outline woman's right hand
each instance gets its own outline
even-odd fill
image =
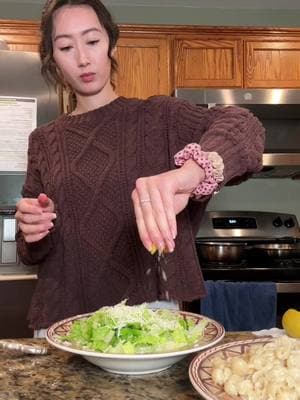
[[[23,234],[24,239],[27,243],[31,243],[36,242],[42,239],[49,234],[50,230],[54,227],[53,221],[56,217],[56,213],[54,213],[54,203],[46,194],[42,193],[36,198],[24,198],[19,201],[16,206],[17,210],[15,216],[19,229]]]

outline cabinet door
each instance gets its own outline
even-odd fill
[[[16,338],[33,337],[33,331],[28,326],[27,316],[31,301],[31,298],[35,289],[37,280],[36,279],[20,280],[11,280],[0,280],[0,339],[7,338]]]
[[[14,42],[12,43],[8,43],[9,49],[12,50],[17,51],[38,52],[38,44],[30,43],[18,43]]]
[[[118,94],[124,96],[129,97],[146,98],[152,95],[157,95],[170,94],[169,54],[169,44],[167,36],[150,37],[138,35],[129,37],[122,36],[118,41],[116,56],[118,63],[118,71],[115,76],[116,89]]]
[[[245,87],[270,88],[295,88],[300,87],[300,39],[292,40],[283,38],[279,40],[256,40],[246,41],[245,44],[246,51],[245,52]]]
[[[236,39],[206,39],[208,38],[198,39],[177,39],[175,42],[175,85],[178,87],[242,87],[242,40]]]
[[[0,20],[0,39],[6,42],[10,50],[20,51],[24,51],[37,52],[38,50],[40,34],[39,31],[39,26],[38,22],[30,21],[20,21]]]

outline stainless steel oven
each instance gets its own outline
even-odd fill
[[[37,266],[26,266],[20,262],[17,252],[15,237],[17,227],[15,218],[14,217],[15,211],[15,206],[4,205],[0,205],[0,276],[7,275],[21,275],[36,274],[37,270]]]
[[[11,209],[5,208],[7,209],[1,208],[0,211],[0,270],[1,273],[1,268],[18,264],[18,260],[16,246],[15,238],[16,230],[16,222],[14,216],[15,210],[11,208]]]
[[[221,280],[237,282],[274,282],[277,290],[277,324],[280,328],[282,314],[289,308],[300,309],[300,234],[298,221],[295,215],[282,213],[241,211],[212,211],[205,213],[201,226],[196,239],[196,247],[203,274],[205,280]]]

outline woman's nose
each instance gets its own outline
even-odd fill
[[[77,63],[79,67],[85,66],[89,64],[89,60],[88,55],[87,55],[85,50],[81,48],[80,47],[77,51]]]

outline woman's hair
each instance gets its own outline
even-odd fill
[[[117,69],[117,61],[112,55],[112,50],[116,45],[119,35],[119,28],[113,20],[111,15],[109,12],[100,0],[47,0],[42,13],[41,24],[40,28],[41,34],[41,39],[39,49],[42,66],[41,71],[46,81],[56,86],[60,84],[66,86],[65,82],[62,79],[57,70],[56,64],[53,57],[52,35],[53,27],[53,15],[55,11],[65,5],[88,5],[94,10],[102,27],[106,30],[109,40],[108,56],[111,61],[111,69],[112,75]]]

